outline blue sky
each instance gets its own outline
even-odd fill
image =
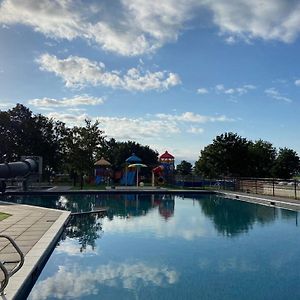
[[[300,143],[298,127],[300,84],[299,36],[300,26],[300,1],[262,0],[234,0],[230,1],[214,0],[166,0],[162,1],[132,0],[101,1],[57,0],[1,0],[0,5],[0,109],[7,109],[19,102],[29,107],[32,111],[62,120],[70,126],[82,124],[85,118],[98,119],[107,136],[122,140],[133,140],[148,145],[162,153],[167,150],[179,160],[186,159],[192,162],[198,158],[200,150],[212,141],[215,136],[226,131],[232,131],[253,140],[262,139],[272,142],[276,147],[290,147],[300,153]]]

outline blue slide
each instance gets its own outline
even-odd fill
[[[96,176],[95,181],[96,184],[98,185],[102,183],[103,182],[103,178],[100,176]]]
[[[135,179],[136,171],[128,171],[127,174],[127,185],[134,185],[135,183]],[[122,185],[126,185],[126,173],[124,173],[122,179],[121,178],[121,183]]]

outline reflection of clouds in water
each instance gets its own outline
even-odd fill
[[[119,287],[134,290],[147,286],[158,286],[162,287],[168,284],[173,284],[177,282],[178,278],[178,273],[175,271],[163,266],[161,267],[152,267],[143,263],[128,264],[128,263],[119,264],[109,263],[109,264],[101,266],[94,270],[90,269],[84,270],[77,265],[70,269],[60,265],[58,272],[55,275],[37,283],[31,294],[31,300],[43,300],[50,296],[60,299],[80,298],[81,297],[91,295],[97,295],[102,286],[111,287]]]
[[[188,240],[193,240],[196,238],[210,235],[213,231],[213,229],[202,214],[200,210],[198,216],[189,215],[177,209],[175,216],[167,220],[157,218],[157,210],[150,210],[146,215],[138,217],[132,217],[127,219],[116,217],[112,220],[105,218],[103,219],[102,228],[104,232],[112,233],[141,233],[152,232],[157,238],[178,237]]]
[[[65,240],[56,247],[56,252],[59,254],[63,253],[68,255],[71,256],[79,256],[88,255],[86,254],[94,255],[99,254],[98,252],[89,245],[87,245],[85,249],[82,251],[80,251],[82,248],[78,241],[79,240],[73,239],[68,238]]]
[[[253,263],[246,261],[243,259],[239,259],[235,257],[231,258],[228,258],[228,259],[221,262],[219,262],[219,271],[222,272],[232,271],[232,272],[236,271],[243,272],[254,272],[258,270],[258,266],[253,262]]]
[[[202,270],[204,271],[208,269],[212,271],[223,273],[224,272],[255,272],[259,270],[259,267],[254,263],[256,262],[247,261],[244,259],[240,259],[236,257],[233,257],[229,258],[220,260],[204,258],[200,259],[198,263],[198,267]]]

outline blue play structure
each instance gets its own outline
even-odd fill
[[[126,185],[131,186],[136,184],[136,170],[131,170],[127,168],[128,165],[135,163],[141,163],[142,159],[135,155],[135,153],[132,153],[132,155],[126,159],[126,165],[126,169],[120,181],[121,185]]]
[[[104,178],[101,176],[96,176],[95,181],[96,184],[98,185],[104,182]]]
[[[128,171],[127,174],[127,181],[126,179],[126,173],[124,173],[122,177],[120,182],[122,185],[126,185],[126,181],[127,183],[127,185],[135,185],[135,181],[136,171]]]

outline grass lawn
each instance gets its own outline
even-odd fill
[[[12,215],[0,212],[0,221],[1,221],[9,217],[10,216]]]

